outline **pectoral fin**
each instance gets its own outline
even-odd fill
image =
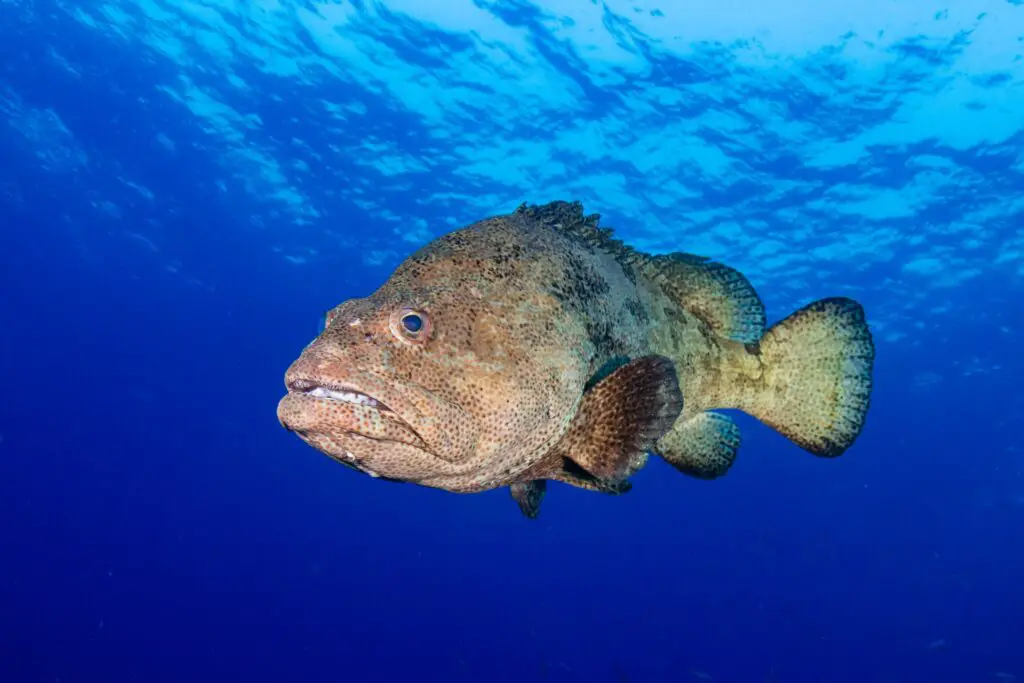
[[[672,426],[682,409],[683,401],[674,364],[663,356],[646,356],[625,364],[598,382],[584,394],[578,412],[569,429],[555,448],[557,454],[574,462],[593,477],[604,482],[621,482],[643,464],[647,453]]]

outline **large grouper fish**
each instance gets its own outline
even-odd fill
[[[488,218],[438,238],[407,258],[375,293],[344,302],[327,313],[324,329],[285,372],[286,394],[276,410],[282,425],[331,458],[371,476],[457,492],[478,492],[506,486],[526,517],[536,518],[548,479],[611,495],[630,490],[630,479],[654,453],[683,474],[710,480],[725,474],[736,457],[741,435],[733,419],[715,409],[738,409],[759,419],[814,455],[830,458],[842,454],[861,433],[871,394],[874,348],[862,306],[848,298],[818,299],[767,329],[764,306],[747,278],[728,266],[689,253],[645,254],[620,242],[577,202],[556,201],[545,205],[523,205],[510,214]]]

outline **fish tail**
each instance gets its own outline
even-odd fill
[[[825,457],[837,457],[851,446],[862,430],[870,401],[875,350],[862,305],[851,299],[838,297],[824,299],[811,303],[768,329],[757,346],[763,370],[762,379],[756,391],[749,395],[741,408],[813,454]]]

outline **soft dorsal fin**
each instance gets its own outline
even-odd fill
[[[677,301],[681,306],[701,319],[719,336],[743,343],[758,342],[765,332],[766,320],[764,306],[749,280],[737,270],[704,257],[680,252],[649,257],[649,263],[642,267],[643,272],[650,278],[661,285],[667,295]]]
[[[637,251],[614,237],[612,229],[599,227],[600,214],[585,215],[581,202],[554,201],[541,206],[524,204],[518,207],[515,213],[548,227],[576,237],[584,243],[612,254],[626,267],[639,272],[661,285],[666,294],[681,306],[701,319],[720,337],[744,343],[756,343],[765,332],[766,320],[763,304],[747,278],[734,269],[704,257],[681,252],[659,255],[652,255]]]

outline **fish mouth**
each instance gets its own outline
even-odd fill
[[[354,404],[372,408],[382,413],[388,413],[396,415],[386,404],[370,395],[360,391],[348,385],[336,383],[323,383],[315,380],[304,378],[293,378],[286,384],[289,392],[303,395],[315,398]]]
[[[380,442],[395,441],[427,451],[427,443],[409,421],[382,399],[352,384],[319,377],[296,375],[286,379],[287,394],[279,404],[278,417],[284,427],[305,439],[316,434],[328,437],[344,434]]]
[[[406,460],[414,464],[417,460],[416,453],[431,454],[428,445],[408,420],[400,415],[399,410],[410,410],[412,419],[416,419],[416,412],[404,402],[397,390],[382,384],[379,389],[398,410],[394,409],[379,398],[352,384],[314,376],[291,375],[286,378],[287,393],[278,404],[277,417],[282,426],[310,446],[349,468],[378,479],[395,482],[416,480],[415,471],[407,473],[394,463]],[[396,454],[412,456],[408,458],[396,458]]]

